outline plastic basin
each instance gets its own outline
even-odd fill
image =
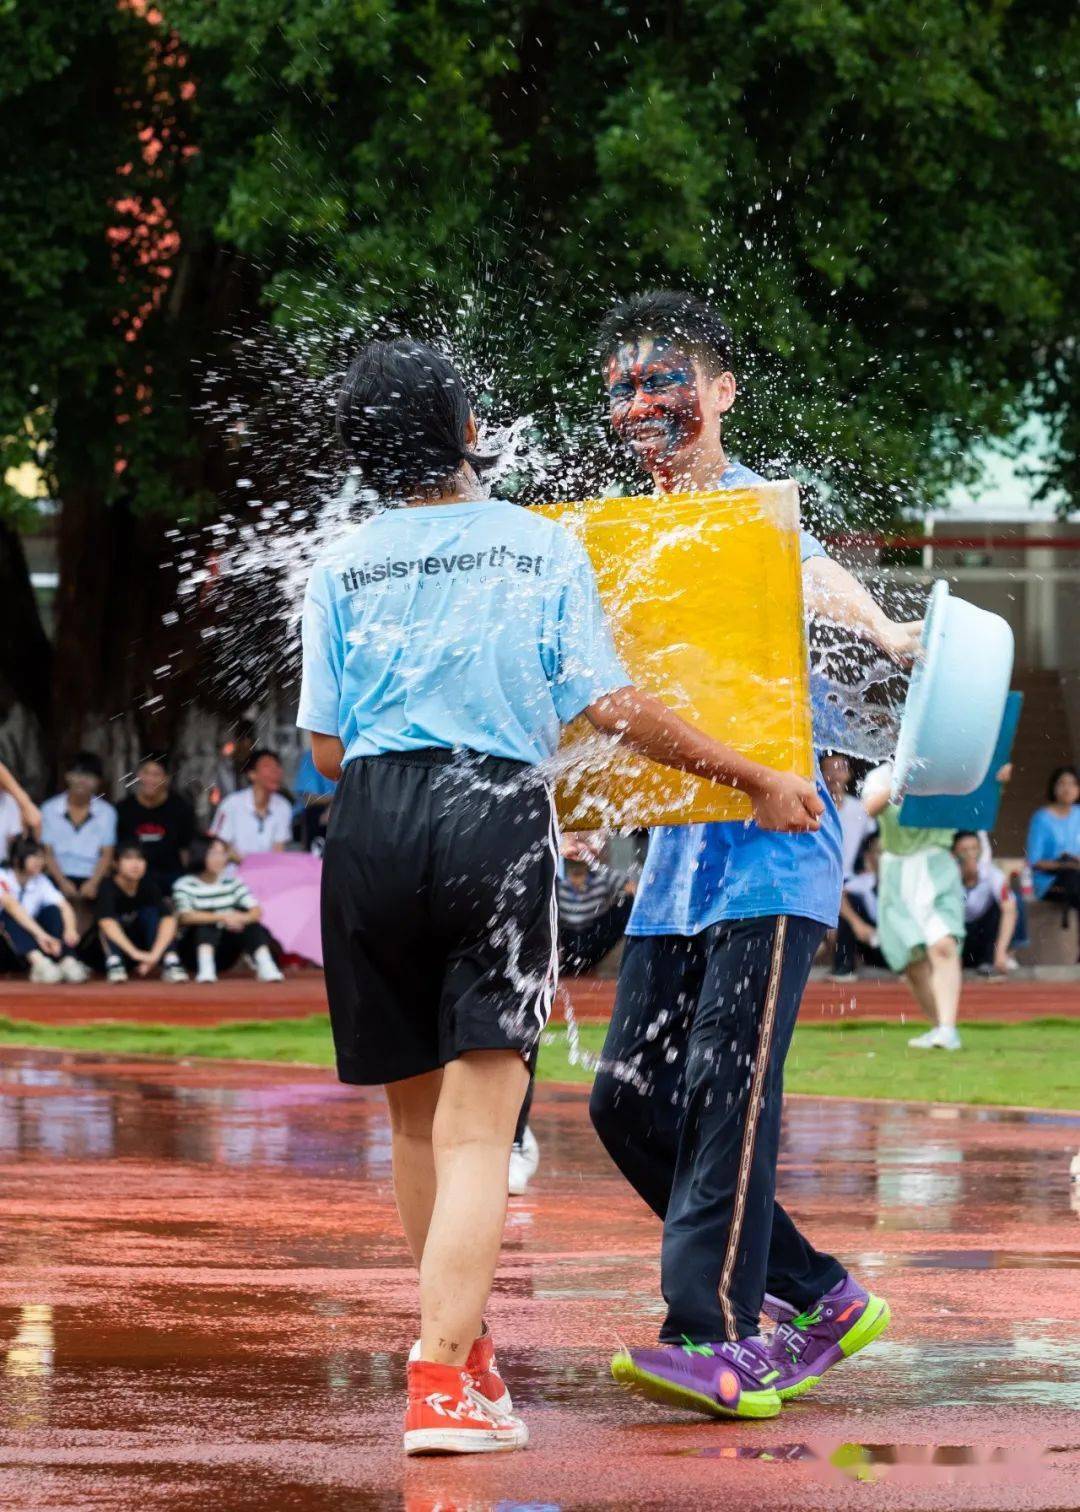
[[[986,778],[1002,720],[1013,666],[1014,640],[1010,625],[999,616],[951,596],[946,582],[938,581],[932,589],[922,637],[923,654],[913,673],[901,722],[894,765],[892,796],[897,803],[906,795],[968,795]]]

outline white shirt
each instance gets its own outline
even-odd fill
[[[272,851],[276,845],[290,842],[292,830],[292,811],[289,802],[280,794],[271,794],[265,814],[258,813],[255,806],[255,796],[252,788],[247,787],[224,798],[219,806],[211,827],[211,833],[225,841],[241,856]]]
[[[61,906],[62,896],[51,880],[45,875],[29,876],[23,884],[19,883],[13,869],[0,869],[0,890],[13,896],[32,918],[37,918],[42,910],[50,906]]]
[[[6,791],[0,794],[0,861],[6,860],[11,842],[21,834],[23,829],[23,820],[18,806],[13,796]]]
[[[858,852],[866,837],[876,831],[876,823],[868,814],[862,802],[851,794],[846,794],[838,806],[842,835],[842,857],[843,873],[845,880],[853,875]]]
[[[95,796],[91,799],[87,818],[79,825],[74,824],[68,811],[68,798],[65,792],[42,803],[42,841],[51,848],[59,868],[65,876],[82,882],[93,874],[103,849],[116,843],[117,817],[115,808],[103,798]]]
[[[980,918],[996,903],[1000,904],[1007,892],[1007,882],[1000,869],[992,865],[980,864],[978,879],[970,886],[965,883],[965,923],[971,923]]]

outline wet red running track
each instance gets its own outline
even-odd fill
[[[23,979],[0,979],[0,1017],[56,1023],[134,1021],[206,1026],[231,1020],[288,1018],[326,1011],[322,972],[305,970],[289,973],[284,983],[267,986],[246,977],[231,977],[213,985],[169,986],[160,982],[131,982],[120,987],[95,980],[83,986],[31,987]],[[1069,981],[965,982],[961,1018],[1015,1022],[1054,1016],[1080,1016],[1080,976]],[[804,1021],[836,1021],[843,1018],[877,1017],[922,1022],[906,989],[900,981],[873,979],[845,985],[811,981],[800,1012]],[[615,984],[611,978],[564,979],[562,985],[579,1020],[606,1020],[611,1014]],[[555,1015],[564,1011],[565,1000],[561,989]]]
[[[415,1291],[390,1198],[387,1126],[379,1096],[338,1087],[327,1074],[287,1068],[115,1061],[7,1049],[0,1067],[0,1508],[213,1510],[406,1508],[410,1512],[521,1508],[662,1507],[814,1512],[818,1509],[1068,1509],[1080,1506],[1080,1229],[1067,1167],[1080,1142],[1080,1117],[791,1099],[780,1166],[782,1196],[813,1234],[892,1301],[895,1323],[885,1338],[771,1423],[726,1425],[668,1415],[620,1394],[606,1376],[606,1358],[618,1343],[650,1340],[658,1324],[657,1225],[615,1175],[588,1128],[582,1091],[541,1088],[534,1117],[544,1162],[528,1198],[513,1201],[491,1315],[505,1372],[533,1432],[533,1447],[517,1455],[405,1462],[398,1447],[404,1358],[415,1328]]]

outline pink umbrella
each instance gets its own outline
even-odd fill
[[[322,862],[320,857],[306,852],[270,852],[249,854],[237,868],[237,873],[262,907],[262,922],[287,953],[301,956],[322,966],[323,956],[320,923],[320,889]]]

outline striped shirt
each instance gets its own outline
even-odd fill
[[[256,901],[240,878],[221,876],[209,883],[197,875],[186,875],[177,880],[173,890],[173,901],[176,912],[180,914],[191,911],[222,912],[233,910],[246,912],[256,906]]]
[[[575,886],[565,875],[558,878],[558,906],[560,927],[574,933],[583,930],[608,911],[624,890],[627,879],[606,866],[600,864],[588,868],[582,887]]]

